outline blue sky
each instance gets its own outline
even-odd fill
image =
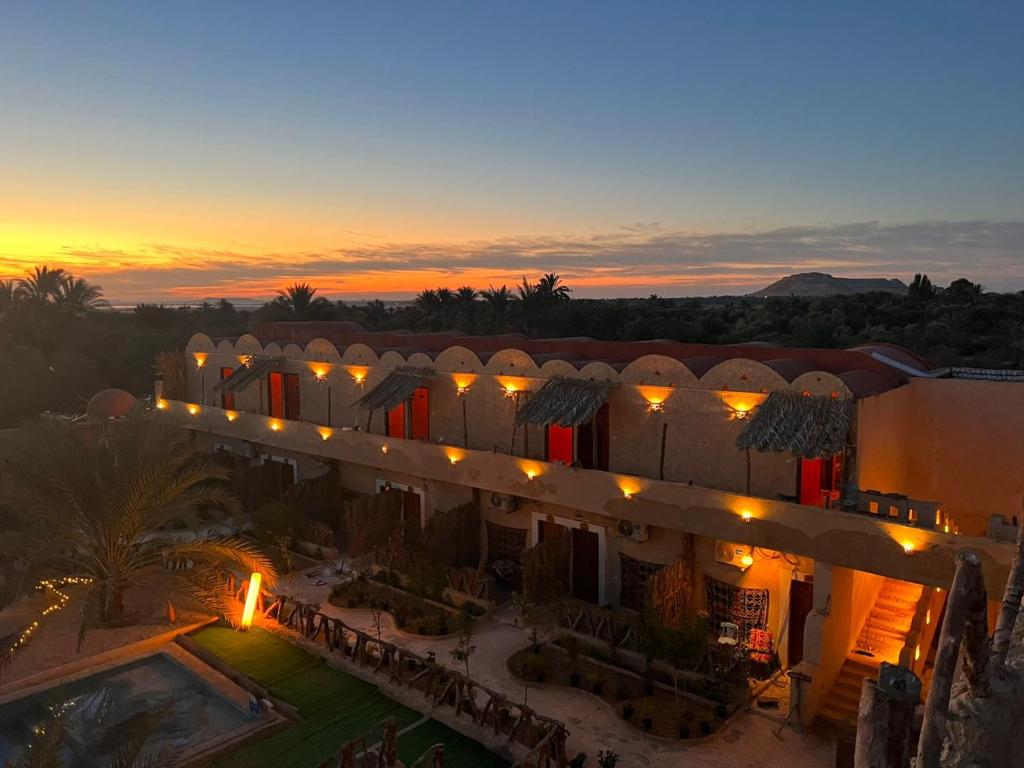
[[[337,3],[5,3],[0,8],[0,165],[0,277],[42,260],[69,264],[118,296],[264,293],[290,279],[312,279],[332,294],[401,294],[421,283],[506,282],[551,267],[593,295],[720,293],[821,264],[826,272],[902,276],[923,264],[941,279],[964,274],[998,289],[1024,289],[1024,45],[1024,6],[1018,3]],[[834,238],[852,224],[874,232],[869,244]],[[802,233],[799,252],[792,248],[794,226]]]

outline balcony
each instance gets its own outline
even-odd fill
[[[1008,575],[1013,548],[987,539],[956,536],[937,530],[914,528],[871,515],[860,515],[629,475],[570,467],[498,453],[377,435],[195,404],[163,400],[159,403],[165,416],[189,429],[242,440],[262,446],[367,466],[386,472],[399,473],[569,507],[608,519],[610,525],[623,520],[791,553],[822,562],[932,586],[948,587],[953,575],[955,552],[968,547],[984,558],[986,580],[997,595]]]

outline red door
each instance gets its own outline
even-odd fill
[[[233,410],[235,407],[235,394],[232,392],[226,392],[222,390],[221,393],[221,408],[228,410]],[[230,377],[233,372],[233,368],[229,367],[220,367],[220,379],[222,381]]]
[[[841,468],[841,457],[837,455],[825,458],[801,459],[799,474],[799,500],[801,504],[826,507],[829,500],[838,498],[840,488]]]
[[[401,403],[388,411],[386,425],[386,434],[390,437],[405,438],[405,404]]]
[[[425,440],[429,441],[429,405],[428,388],[424,387],[419,387],[414,392],[412,399],[412,422],[411,426],[412,430],[411,439]]]
[[[268,374],[268,415],[274,418],[284,418],[284,387],[283,374],[279,372],[272,372]]]
[[[558,424],[550,424],[547,428],[547,438],[546,455],[547,461],[562,463],[568,465],[572,464],[574,459],[574,427],[564,427]]]

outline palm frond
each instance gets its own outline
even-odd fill
[[[172,559],[186,559],[206,566],[225,565],[235,565],[245,573],[259,572],[267,589],[272,589],[277,585],[278,574],[272,561],[254,544],[238,537],[210,537],[172,544],[162,550],[165,557]]]

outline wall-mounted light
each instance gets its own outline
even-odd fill
[[[156,403],[156,408],[160,410],[167,410],[168,406],[167,401],[163,399],[159,399]]]
[[[664,408],[664,401],[648,401],[648,410],[653,413],[658,413],[663,412]]]
[[[389,449],[388,445],[382,445],[381,448],[381,452],[386,455],[389,453]]]
[[[744,523],[750,523],[753,517],[752,513],[747,510],[741,511],[741,517]]]
[[[519,390],[510,385],[504,386],[503,394],[505,398],[516,398],[519,394]]]
[[[527,479],[530,481],[534,480],[537,474],[534,470],[528,468],[525,472]]]
[[[328,369],[319,365],[318,367],[313,368],[313,374],[317,382],[324,383],[327,379],[328,373]]]
[[[201,411],[198,405],[192,404],[187,404],[187,412],[191,415],[195,416]]]
[[[469,389],[467,385],[457,385],[456,393],[458,397],[463,397],[467,393]]]
[[[228,422],[234,422],[238,417],[238,411],[227,410],[229,411],[225,411],[225,416]]]
[[[318,432],[323,442],[325,442],[329,440],[334,431],[327,427],[319,427]]]
[[[244,629],[251,626],[259,594],[262,578],[260,573],[254,571],[250,578],[241,619],[241,627]]]
[[[749,552],[741,556],[740,561],[741,568],[745,570],[751,567],[754,563],[754,556]]]
[[[270,429],[276,432],[281,431],[283,426],[280,421],[276,420],[271,420],[269,424]]]
[[[193,354],[194,361],[197,369],[203,368],[206,362],[208,355],[207,353],[200,353],[198,352]]]
[[[913,555],[915,551],[915,547],[914,542],[906,541],[902,543],[903,551],[905,555],[909,556]]]

